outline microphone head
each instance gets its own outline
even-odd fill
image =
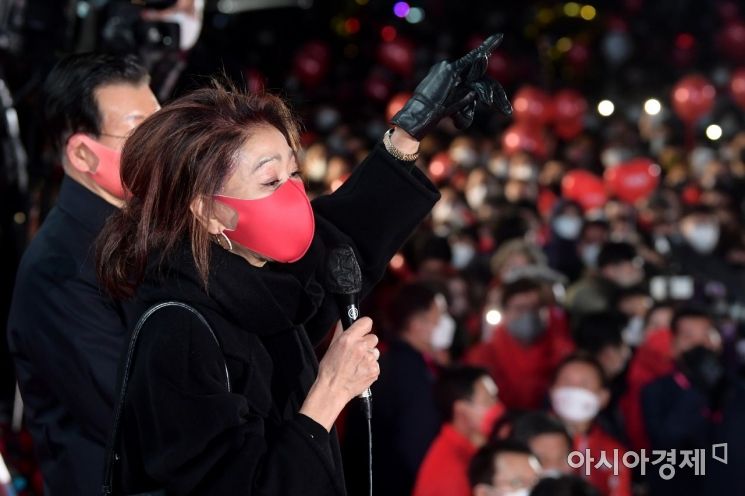
[[[361,292],[362,288],[362,274],[353,249],[348,245],[342,245],[332,249],[329,254],[327,260],[326,284],[329,291],[335,294],[357,294]]]

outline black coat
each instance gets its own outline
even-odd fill
[[[26,421],[32,436],[45,484],[45,493],[50,496],[96,494],[102,482],[103,459],[113,408],[119,357],[127,335],[126,317],[128,308],[106,297],[96,280],[94,241],[114,207],[75,181],[65,177],[57,203],[25,253],[18,270],[9,319],[7,335],[24,403]]]
[[[335,431],[330,436],[321,425],[298,413],[318,369],[313,347],[328,333],[337,317],[335,304],[322,287],[326,249],[346,241],[356,250],[367,290],[381,277],[390,258],[438,199],[438,192],[420,171],[396,160],[379,145],[337,192],[313,201],[317,230],[309,252],[296,264],[270,264],[260,269],[214,245],[207,294],[198,278],[187,244],[159,270],[149,270],[137,298],[144,307],[169,299],[190,303],[205,316],[222,344],[234,393],[226,392],[219,352],[207,330],[182,309],[170,308],[156,313],[142,329],[123,420],[123,478],[126,490],[134,492],[163,485],[173,494],[226,495],[345,494],[342,466]]]
[[[742,420],[745,415],[745,385],[740,378],[732,378],[724,395],[723,408],[713,414],[706,396],[686,383],[680,372],[660,377],[642,389],[642,403],[645,425],[653,450],[677,450],[675,477],[669,480],[662,479],[659,474],[660,465],[646,467],[652,496],[745,495],[745,425]],[[690,467],[681,468],[682,456],[679,450],[688,450],[705,449],[705,476]],[[712,445],[727,443],[727,465],[713,458]],[[723,456],[720,450],[717,456]]]

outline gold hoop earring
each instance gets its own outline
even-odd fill
[[[233,248],[232,243],[229,238],[225,235],[224,231],[221,231],[220,234],[225,240],[227,244],[227,250],[231,252],[233,251]],[[221,244],[220,239],[219,237],[217,238],[219,246],[222,246],[222,242]]]

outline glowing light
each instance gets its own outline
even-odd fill
[[[408,3],[404,2],[397,2],[393,8],[394,15],[400,18],[405,18],[410,11],[410,7]]]
[[[695,44],[695,38],[691,34],[687,33],[680,33],[676,38],[675,42],[678,48],[686,50],[692,48]]]
[[[358,19],[354,18],[348,18],[344,24],[345,29],[348,34],[354,34],[360,31],[360,22]]]
[[[615,109],[615,107],[612,101],[606,99],[599,102],[597,108],[599,114],[606,117],[612,115]]]
[[[485,318],[487,323],[494,326],[498,325],[502,321],[502,316],[500,312],[496,309],[492,309],[487,312]]]
[[[548,24],[554,20],[554,14],[552,10],[548,8],[544,8],[539,10],[536,16],[537,21],[542,24]]]
[[[391,26],[386,26],[381,29],[381,37],[384,41],[389,42],[394,41],[397,35],[397,32],[395,28]]]
[[[571,17],[576,17],[580,14],[581,8],[579,4],[575,2],[569,2],[564,5],[563,10],[565,15]]]
[[[596,9],[591,5],[584,5],[580,10],[580,16],[585,20],[589,21],[593,20],[596,16]]]
[[[651,98],[647,100],[644,104],[644,111],[649,115],[655,115],[659,114],[662,108],[661,103],[656,99]]]
[[[710,124],[706,129],[706,135],[710,140],[715,141],[721,138],[722,134],[722,130],[720,126],[716,124]]]
[[[569,51],[572,47],[572,41],[570,38],[566,37],[562,37],[557,41],[556,46],[557,50],[558,50],[563,53],[565,53]]]
[[[420,8],[416,7],[411,9],[406,16],[407,21],[412,24],[416,24],[420,22],[424,19],[424,10]]]
[[[441,177],[445,172],[446,167],[444,161],[438,159],[434,159],[431,163],[429,167],[430,174],[435,177]]]
[[[404,265],[405,261],[403,256],[399,252],[392,257],[392,258],[390,262],[390,266],[395,270],[400,270]]]

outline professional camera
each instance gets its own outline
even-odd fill
[[[173,22],[151,21],[143,19],[141,14],[143,9],[162,9],[174,5],[174,0],[134,0],[130,2],[124,1],[110,1],[105,10],[104,20],[100,32],[100,48],[111,52],[131,53],[144,50],[169,51],[179,49],[181,34],[179,24]]]

